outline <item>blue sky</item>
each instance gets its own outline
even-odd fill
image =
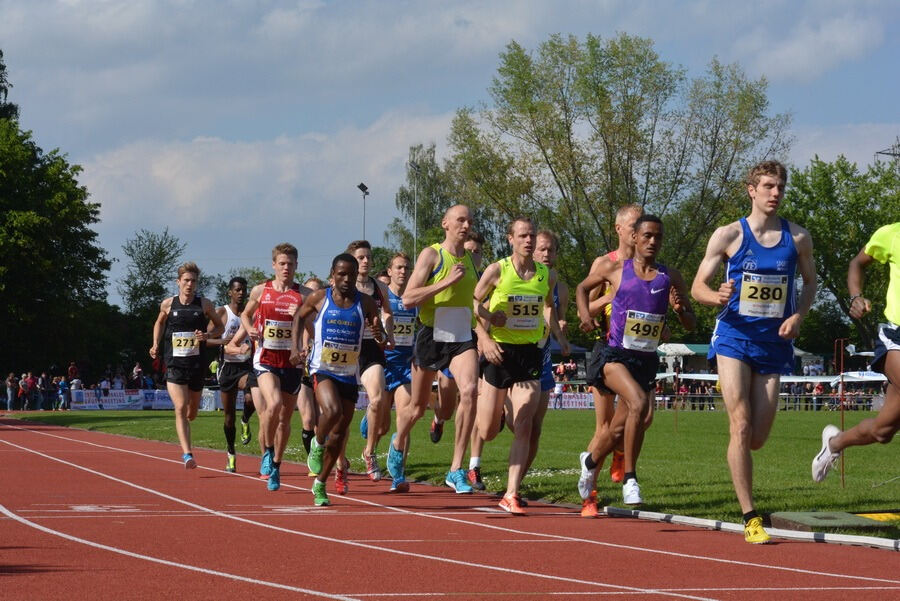
[[[184,258],[194,260],[208,273],[226,273],[230,267],[267,266],[272,245],[289,240],[300,248],[300,269],[325,275],[331,258],[362,233],[362,200],[356,184],[367,183],[366,236],[379,245],[386,225],[396,214],[394,194],[405,178],[404,162],[411,144],[435,142],[444,157],[449,124],[456,108],[484,103],[502,49],[512,39],[531,49],[553,33],[610,37],[620,32],[652,38],[661,57],[698,76],[712,57],[741,64],[750,77],[768,77],[772,113],[793,113],[791,162],[802,167],[816,154],[828,161],[841,154],[863,165],[895,142],[900,131],[898,61],[900,57],[900,3],[888,0],[829,1],[643,0],[446,2],[408,1],[287,2],[203,1],[0,1],[0,43],[13,87],[9,98],[21,107],[21,123],[45,150],[59,148],[84,169],[81,181],[101,206],[100,241],[114,259],[122,259],[121,246],[139,227],[159,231],[166,226],[188,244]],[[125,269],[119,261],[111,271],[110,301],[120,302],[114,285]]]

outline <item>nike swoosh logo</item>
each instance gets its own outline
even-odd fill
[[[544,276],[539,276],[538,279],[539,282],[542,282],[544,280]]]
[[[651,294],[655,294],[664,291],[662,290],[666,290],[664,288],[658,289],[652,289],[651,287]]]

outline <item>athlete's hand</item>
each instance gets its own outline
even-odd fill
[[[566,328],[567,328],[568,324],[567,320],[561,318],[558,322],[560,330],[564,332],[565,332]]]
[[[149,356],[150,354],[151,358],[156,359],[158,354],[158,346],[155,344],[149,348]]]
[[[800,323],[802,322],[802,318],[799,313],[794,313],[783,322],[779,328],[778,334],[782,339],[791,340],[795,338],[799,335]]]
[[[567,339],[563,338],[563,339],[558,341],[560,346],[561,354],[566,357],[568,357],[570,353],[570,345]]]
[[[505,326],[507,321],[507,317],[505,312],[501,311],[497,311],[491,314],[490,320],[491,326],[501,327]]]
[[[670,286],[669,295],[669,304],[676,313],[682,313],[686,308],[684,299],[677,287],[673,285],[674,286]]]
[[[871,301],[861,296],[857,296],[850,304],[849,311],[850,316],[855,319],[859,319],[871,311]]]
[[[294,348],[291,351],[289,360],[292,365],[296,366],[305,364],[307,356],[307,349],[302,349],[302,350]]]
[[[670,341],[671,335],[671,331],[668,325],[664,325],[663,329],[662,329],[660,337],[661,341],[666,342]]]
[[[448,275],[445,279],[452,285],[459,281],[465,276],[466,270],[466,266],[461,263],[456,263],[450,270]]]
[[[497,342],[490,338],[484,339],[481,337],[478,342],[479,352],[486,360],[495,365],[500,365],[503,360],[503,351]]]
[[[727,304],[733,295],[735,290],[735,281],[731,279],[721,284],[717,292],[719,305],[723,306]]]
[[[588,333],[600,327],[599,322],[594,318],[589,315],[583,315],[579,310],[579,322],[580,320],[579,329],[584,332]]]
[[[247,333],[249,337],[253,340],[259,340],[260,338],[259,332],[257,328],[253,325]]]
[[[208,332],[199,330],[195,330],[194,332],[195,338],[199,341],[205,341],[209,340],[209,336]]]

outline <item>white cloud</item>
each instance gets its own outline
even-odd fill
[[[794,128],[795,142],[791,152],[791,160],[796,168],[805,168],[816,155],[821,160],[829,162],[833,161],[840,155],[857,164],[862,171],[875,160],[875,153],[893,146],[900,134],[900,122],[887,123],[850,123],[833,126],[823,126],[807,125]],[[879,160],[887,160],[882,156]]]

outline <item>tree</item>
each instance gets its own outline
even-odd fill
[[[125,255],[129,260],[124,277],[119,280],[118,290],[123,299],[127,312],[139,319],[145,319],[156,314],[159,305],[173,287],[179,261],[186,245],[165,228],[161,234],[143,229],[138,230],[133,238],[126,241],[122,248]]]
[[[0,49],[0,119],[18,120],[19,110],[17,105],[13,103],[7,102],[8,92],[12,85],[8,80],[6,67],[3,58],[3,53]]]
[[[21,131],[16,120],[0,117],[0,257],[0,307],[5,337],[10,343],[1,346],[0,363],[10,368],[38,369],[70,359],[74,348],[85,346],[80,341],[93,335],[97,325],[83,320],[85,309],[105,300],[106,273],[110,266],[106,253],[97,243],[97,233],[90,227],[99,220],[99,204],[88,202],[88,191],[76,181],[82,168],[69,164],[57,150],[46,153],[34,142],[30,132]]]
[[[783,215],[807,228],[813,240],[818,285],[816,305],[833,304],[846,316],[849,308],[846,278],[849,263],[879,227],[897,221],[900,204],[900,175],[895,164],[877,162],[862,174],[855,164],[841,156],[831,163],[814,158],[807,168],[792,171],[784,203]],[[888,271],[874,266],[866,271],[865,294],[873,303],[873,312],[861,321],[854,320],[861,348],[871,349],[877,334],[877,325],[883,318],[888,279]],[[832,341],[847,331],[834,330],[834,314],[830,320],[822,320],[823,327],[816,333],[830,351]],[[814,331],[807,322],[803,327]]]

